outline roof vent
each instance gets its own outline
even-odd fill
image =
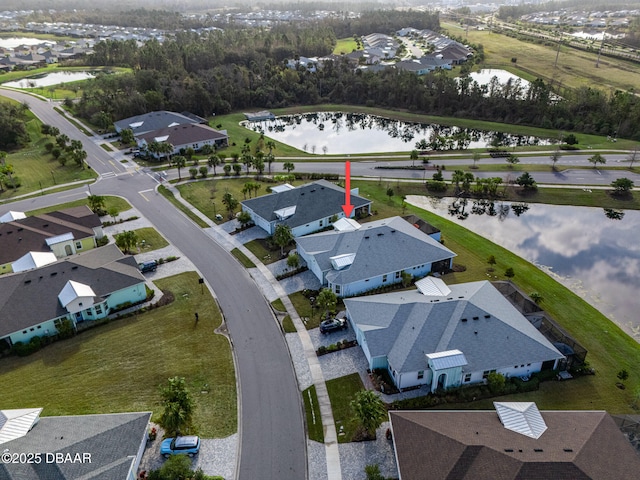
[[[488,318],[487,319],[491,317],[491,315],[490,314],[486,314],[485,316],[484,314],[484,318]]]
[[[18,232],[25,230],[21,227],[20,227],[16,230],[18,231],[20,231]]]
[[[395,233],[397,231],[395,230],[391,230],[391,233]]]
[[[467,322],[467,318],[463,318],[462,317],[461,322]]]
[[[543,452],[543,449],[537,448],[533,450],[535,451],[533,452]]]
[[[47,223],[42,225],[43,228],[46,228],[50,225]]]
[[[12,231],[8,231],[7,234],[11,234],[14,232]]]
[[[78,268],[77,264],[76,266],[72,266],[71,268],[72,270],[76,270]]]
[[[435,302],[439,302],[441,300],[437,299],[432,300]]]
[[[379,237],[385,235],[382,233],[378,233],[377,236]]]
[[[49,275],[52,277],[57,275],[57,272],[53,272]]]
[[[452,297],[448,297],[447,300],[451,300],[454,298]]]
[[[458,296],[459,299],[463,299],[465,297],[463,296]]]
[[[566,448],[562,450],[565,452],[573,452],[573,449],[569,448]]]
[[[504,449],[505,452],[512,452],[515,450],[511,449]]]
[[[369,239],[369,236],[364,236],[364,239]]]
[[[25,280],[24,284],[30,284],[31,282],[31,280]]]
[[[301,192],[300,195],[303,196],[304,194],[304,192]]]
[[[479,317],[478,316],[474,316],[473,319],[474,320],[479,320]]]
[[[311,189],[310,192],[312,192],[312,193],[316,191],[315,189]]]

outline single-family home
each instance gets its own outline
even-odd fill
[[[7,461],[4,456],[0,464],[0,480],[24,479],[89,480],[137,480],[137,471],[146,447],[149,424],[152,412],[141,412],[64,416],[39,416],[43,408],[25,408],[10,410],[0,410],[0,448],[6,457],[17,461]]]
[[[28,342],[33,336],[49,336],[57,334],[62,322],[67,318],[74,327],[81,322],[89,322],[104,318],[123,305],[134,304],[145,300],[147,295],[144,276],[139,271],[137,261],[131,256],[125,256],[113,243],[32,270],[0,276],[0,343],[3,339],[8,347],[19,341]]]
[[[348,318],[371,369],[386,369],[398,388],[403,389],[425,385],[432,392],[441,389],[482,382],[494,371],[505,376],[526,377],[541,370],[556,369],[565,357],[487,280],[447,286],[440,278],[427,277],[415,283],[418,289],[344,300]]]
[[[80,206],[53,212],[27,217],[19,212],[8,212],[0,218],[0,274],[18,271],[43,265],[46,258],[54,259],[70,256],[96,247],[96,240],[103,237],[102,223],[99,217],[86,206]],[[50,255],[41,255],[45,253]]]
[[[254,223],[271,235],[275,232],[277,224],[284,224],[290,227],[294,237],[305,235],[331,226],[333,221],[345,216],[342,207],[345,203],[345,190],[330,182],[323,180],[319,180],[300,186],[287,188],[274,193],[247,200],[241,202],[242,210],[249,213]],[[371,201],[360,196],[352,190],[350,201],[354,208],[349,217],[368,216],[371,212]]]
[[[433,272],[448,271],[452,266],[452,261],[456,254],[412,224],[400,217],[392,217],[367,223],[361,225],[354,221],[352,227],[345,229],[341,228],[296,238],[297,252],[318,279],[338,296],[345,297],[351,296],[383,286],[403,282],[403,274],[419,278]]]
[[[168,143],[174,147],[171,154],[177,154],[182,150],[190,148],[196,151],[200,150],[204,145],[219,148],[228,146],[228,136],[226,130],[218,131],[206,125],[191,123],[167,127],[140,134],[136,134],[136,141],[139,148],[146,149],[148,145],[154,142],[164,142]]]
[[[458,410],[436,411],[391,411],[389,415],[395,455],[400,480],[446,480],[450,479],[471,480],[481,479],[494,480],[536,480],[543,479],[566,480],[588,479],[593,480],[635,480],[640,470],[640,457],[622,431],[616,419],[604,411],[539,411],[533,402],[494,402],[495,411],[462,411]]]
[[[119,133],[123,130],[127,129],[131,129],[135,136],[149,132],[179,125],[198,124],[200,120],[191,118],[183,114],[169,111],[156,111],[127,118],[114,122],[114,126],[117,133]]]

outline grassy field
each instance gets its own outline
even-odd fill
[[[83,197],[83,199],[47,207],[26,212],[28,216],[38,215],[41,214],[79,206],[88,205],[87,199]],[[105,204],[105,211],[114,208],[120,212],[124,212],[131,209],[132,207],[126,200],[120,197],[110,196],[104,196]]]
[[[91,169],[82,168],[70,160],[64,167],[49,154],[45,150],[44,145],[52,140],[52,138],[43,136],[40,131],[42,123],[28,110],[26,127],[31,139],[30,143],[24,148],[14,152],[9,152],[5,162],[14,166],[16,176],[20,182],[20,186],[15,189],[5,188],[0,194],[0,200],[9,200],[18,196],[33,192],[37,193],[43,188],[83,180],[90,180],[96,177],[95,172]]]
[[[418,215],[442,230],[442,236],[447,247],[458,254],[453,264],[466,267],[465,271],[446,274],[442,280],[451,284],[487,279],[488,257],[493,254],[497,261],[494,274],[501,280],[505,280],[504,273],[507,267],[512,267],[516,274],[513,280],[525,293],[538,292],[543,299],[542,307],[589,351],[587,361],[597,370],[597,375],[568,382],[546,384],[537,392],[525,395],[529,401],[536,401],[542,409],[605,409],[613,413],[630,412],[633,392],[640,387],[640,378],[633,376],[627,381],[627,390],[621,390],[615,387],[617,372],[623,369],[634,373],[640,361],[640,345],[593,307],[530,263],[507,250],[441,217],[408,205],[406,212]],[[387,187],[376,183],[356,182],[362,195],[372,199],[379,218],[402,213],[401,200],[395,196],[390,203],[385,193]],[[522,394],[508,399],[525,398]]]
[[[363,48],[359,48],[356,42],[353,37],[346,37],[348,38],[338,39],[335,47],[332,53],[335,55],[348,54],[355,50],[360,50]]]
[[[622,60],[605,57],[600,57],[600,67],[596,68],[597,53],[591,53],[562,46],[556,67],[555,65],[557,45],[545,46],[519,40],[500,34],[493,33],[489,30],[479,31],[470,29],[467,35],[458,25],[442,23],[442,27],[452,35],[461,36],[468,42],[483,45],[486,58],[485,63],[495,68],[504,68],[518,75],[539,77],[558,86],[575,88],[596,86],[604,89],[638,90],[640,86],[640,77],[637,65]],[[511,62],[512,58],[517,58],[516,63]]]
[[[313,384],[312,386],[303,391],[302,394],[306,416],[306,420],[307,432],[309,439],[322,443],[324,442],[324,438],[322,420],[319,406],[317,398],[315,386]]]
[[[335,423],[338,434],[338,443],[345,443],[350,442],[358,426],[357,421],[354,420],[354,415],[349,403],[354,399],[357,392],[365,388],[358,373],[354,373],[349,375],[335,379],[326,382],[332,408]]]
[[[201,293],[197,273],[189,272],[154,282],[159,288],[173,293],[175,300],[171,305],[85,331],[73,338],[53,344],[30,356],[22,358],[11,357],[0,360],[0,381],[2,385],[2,408],[44,407],[43,415],[68,415],[133,411],[154,411],[153,419],[157,420],[161,412],[159,387],[171,376],[184,376],[196,404],[195,422],[202,437],[225,437],[237,431],[237,407],[234,368],[228,339],[213,332],[221,323],[221,314],[209,292]],[[200,314],[197,326],[193,319],[196,311]]]

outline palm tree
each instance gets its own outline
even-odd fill
[[[273,240],[275,244],[281,247],[281,256],[285,255],[284,254],[284,247],[288,245],[292,242],[294,238],[291,229],[288,225],[282,224],[278,224],[275,229],[273,236]]]
[[[268,149],[268,154],[271,155],[273,150],[276,148],[276,145],[274,141],[270,140],[266,142],[266,146]]]
[[[465,173],[461,170],[455,170],[452,176],[452,182],[455,186],[457,191],[459,188],[460,182],[463,182],[465,178]]]
[[[187,160],[184,156],[180,155],[178,155],[174,157],[173,161],[175,165],[177,168],[179,176],[179,180],[181,180],[181,168],[185,167],[187,162]]]
[[[218,155],[213,155],[208,158],[208,163],[209,167],[212,167],[214,172],[214,177],[216,174],[216,166],[220,165],[221,164],[221,160]]]
[[[410,158],[412,161],[412,167],[416,166],[415,165],[415,160],[417,160],[419,158],[418,151],[414,149],[415,150],[412,150],[410,154]]]
[[[268,165],[268,172],[270,176],[271,174],[271,164],[275,161],[275,157],[270,151],[265,157],[266,162]]]
[[[370,438],[375,437],[375,431],[387,418],[387,411],[380,397],[370,390],[361,390],[355,394],[355,399],[350,402],[350,406],[356,419],[360,424]]]
[[[291,162],[286,162],[283,164],[283,168],[289,173],[293,170],[295,169],[295,165]]]
[[[562,155],[559,149],[560,148],[556,148],[552,154],[551,154],[550,158],[552,162],[552,167],[555,171],[557,162],[561,157]]]

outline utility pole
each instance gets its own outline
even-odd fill
[[[606,36],[606,26],[603,32],[603,34],[602,41],[599,49],[596,63],[595,67],[598,68],[599,68],[599,62],[601,54],[604,44]]]
[[[554,65],[554,70],[557,66],[557,65],[562,39],[563,32],[564,31],[560,30],[560,37],[558,42],[558,46],[555,60]]]

